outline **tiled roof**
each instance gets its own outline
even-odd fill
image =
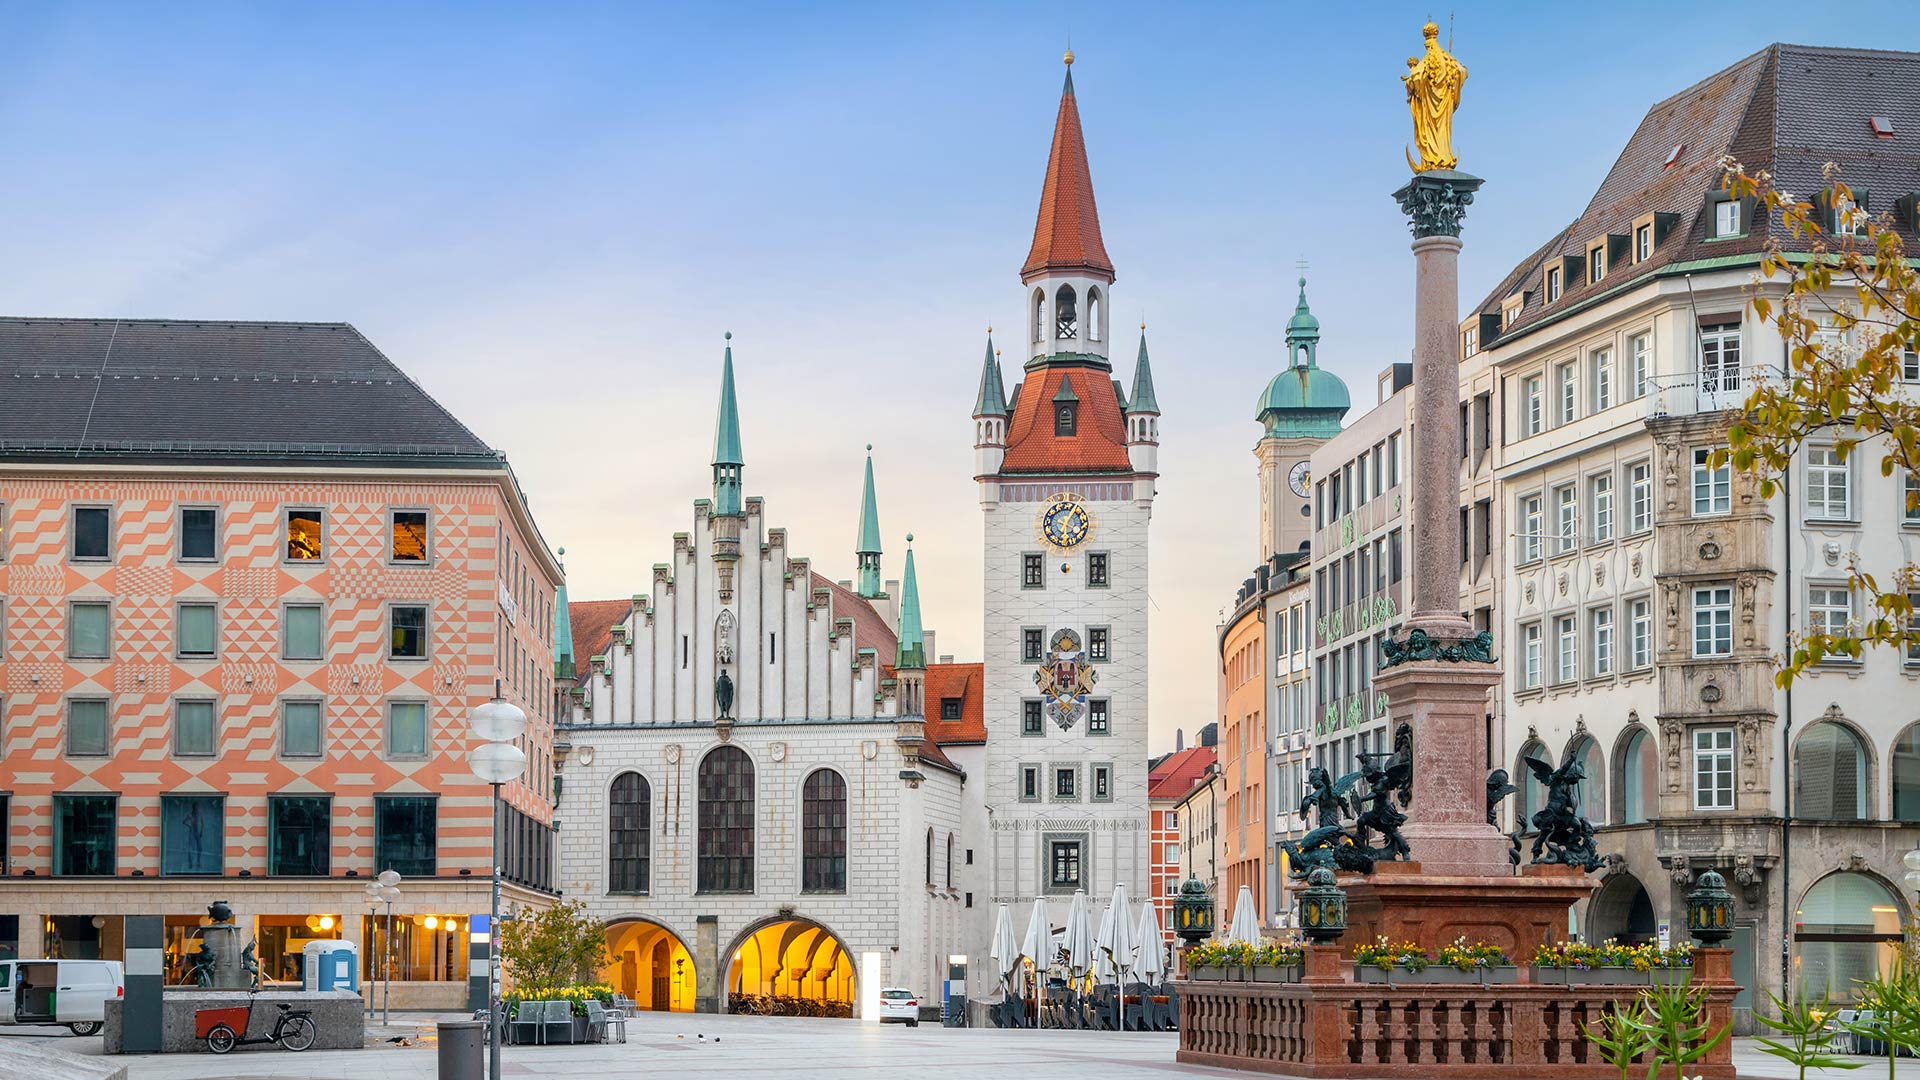
[[[964,771],[947,756],[939,744],[932,739],[928,739],[920,746],[919,755],[923,762],[933,764],[955,774],[964,775]]]
[[[575,662],[576,677],[583,679],[589,674],[591,657],[606,653],[612,641],[612,629],[626,619],[632,608],[631,600],[569,601],[570,628],[576,649]]]
[[[1162,760],[1150,773],[1148,779],[1149,800],[1174,800],[1186,795],[1217,759],[1214,747],[1195,746],[1177,752]]]
[[[56,453],[64,457],[138,454],[155,461],[188,458],[415,460],[467,464],[499,462],[500,457],[348,324],[168,321],[147,319],[4,318],[0,324],[0,455],[18,459]]]
[[[832,612],[835,619],[851,617],[854,621],[854,644],[856,649],[871,648],[875,650],[876,662],[880,664],[891,664],[897,655],[897,637],[880,613],[865,598],[814,571],[811,576],[813,588],[827,587],[833,592]]]
[[[1051,270],[1089,273],[1112,280],[1114,269],[1103,243],[1070,69],[1060,99],[1032,245],[1022,270],[1023,278]]]
[[[926,670],[924,684],[927,735],[931,741],[943,744],[983,744],[987,737],[984,721],[984,665],[980,663],[931,663]],[[958,697],[961,701],[961,715],[959,720],[940,720],[942,700]]]
[[[1495,338],[1508,338],[1571,308],[1684,262],[1759,254],[1774,230],[1770,221],[1752,221],[1746,237],[1709,241],[1708,196],[1724,186],[1722,159],[1732,155],[1750,171],[1769,169],[1780,187],[1804,200],[1826,186],[1823,165],[1836,162],[1843,182],[1868,192],[1871,213],[1891,212],[1898,197],[1920,190],[1920,53],[1775,44],[1652,106],[1578,220],[1515,268],[1474,310],[1497,315],[1504,301],[1523,291],[1529,293],[1519,318]],[[1635,222],[1653,213],[1677,215],[1670,231],[1647,260],[1611,262],[1600,283],[1588,282],[1583,263],[1590,243],[1613,236],[1631,237]],[[1543,281],[1547,267],[1569,257],[1575,261],[1557,301],[1546,304]],[[1892,118],[1893,138],[1876,137],[1869,123],[1872,116]],[[1896,224],[1909,242],[1915,237],[1911,219]],[[1782,242],[1794,247],[1799,241],[1783,235]]]
[[[1118,392],[1106,371],[1093,367],[1050,365],[1033,370],[1016,394],[1001,473],[1052,473],[1065,471],[1128,472],[1132,469],[1125,445],[1125,424]],[[1056,436],[1052,404],[1062,385],[1071,382],[1079,402],[1074,436]]]

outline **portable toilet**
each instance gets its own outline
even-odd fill
[[[303,989],[310,991],[346,990],[358,993],[360,988],[357,947],[354,943],[342,940],[309,941],[303,948]]]

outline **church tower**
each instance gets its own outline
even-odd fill
[[[973,410],[977,477],[984,521],[985,792],[993,901],[1023,904],[1037,896],[1106,895],[1121,881],[1139,898],[1148,885],[1148,526],[1155,492],[1160,414],[1142,332],[1129,398],[1113,368],[1109,320],[1115,271],[1100,230],[1069,55],[1032,240],[1022,268],[1021,378],[1009,397],[990,339]]]
[[[1311,483],[1308,460],[1313,451],[1340,432],[1343,419],[1351,404],[1346,386],[1339,377],[1316,366],[1321,324],[1309,309],[1306,294],[1306,278],[1300,278],[1297,308],[1285,327],[1289,366],[1270,381],[1259,401],[1256,417],[1263,425],[1263,433],[1253,452],[1259,464],[1261,560],[1298,552],[1308,543],[1311,532]]]

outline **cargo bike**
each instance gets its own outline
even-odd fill
[[[216,1054],[226,1054],[239,1045],[274,1043],[289,1051],[304,1051],[313,1045],[317,1033],[309,1009],[297,1009],[286,1003],[274,1003],[278,1011],[271,1034],[247,1038],[256,999],[250,997],[247,1005],[195,1010],[196,1038],[205,1039],[208,1050]]]

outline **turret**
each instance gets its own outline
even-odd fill
[[[925,645],[913,552],[911,548],[912,534],[907,534],[908,547],[901,589],[900,615],[897,638],[896,674],[898,679],[900,711],[901,716],[924,716],[924,681],[926,665]]]
[[[1139,472],[1157,475],[1157,456],[1160,412],[1154,389],[1143,322],[1140,337],[1133,383],[1126,410],[1128,456],[1132,467]]]
[[[873,445],[867,444],[867,455],[856,551],[857,591],[861,597],[869,599],[885,598],[881,582],[881,545],[871,452]]]
[[[999,358],[993,344],[991,327],[989,328],[984,362],[973,417],[975,423],[976,475],[983,477],[996,474],[1003,463],[1010,411],[1004,388]]]
[[[713,537],[712,557],[716,564],[719,601],[729,605],[733,598],[734,567],[740,556],[740,534],[744,511],[742,493],[743,454],[741,450],[740,427],[734,382],[729,330],[725,336],[728,343],[724,354],[722,384],[713,458],[713,498],[711,510]]]
[[[557,550],[561,560],[562,580],[555,590],[552,635],[555,679],[563,684],[571,682],[576,676],[575,646],[572,638],[567,588],[564,578],[565,571],[563,559],[566,551],[563,547]]]
[[[1052,361],[1081,361],[1109,367],[1108,337],[1109,291],[1116,275],[1102,239],[1071,73],[1073,54],[1069,50],[1064,58],[1068,68],[1057,115],[1032,245],[1020,275],[1027,288],[1027,327],[1029,366]]]

